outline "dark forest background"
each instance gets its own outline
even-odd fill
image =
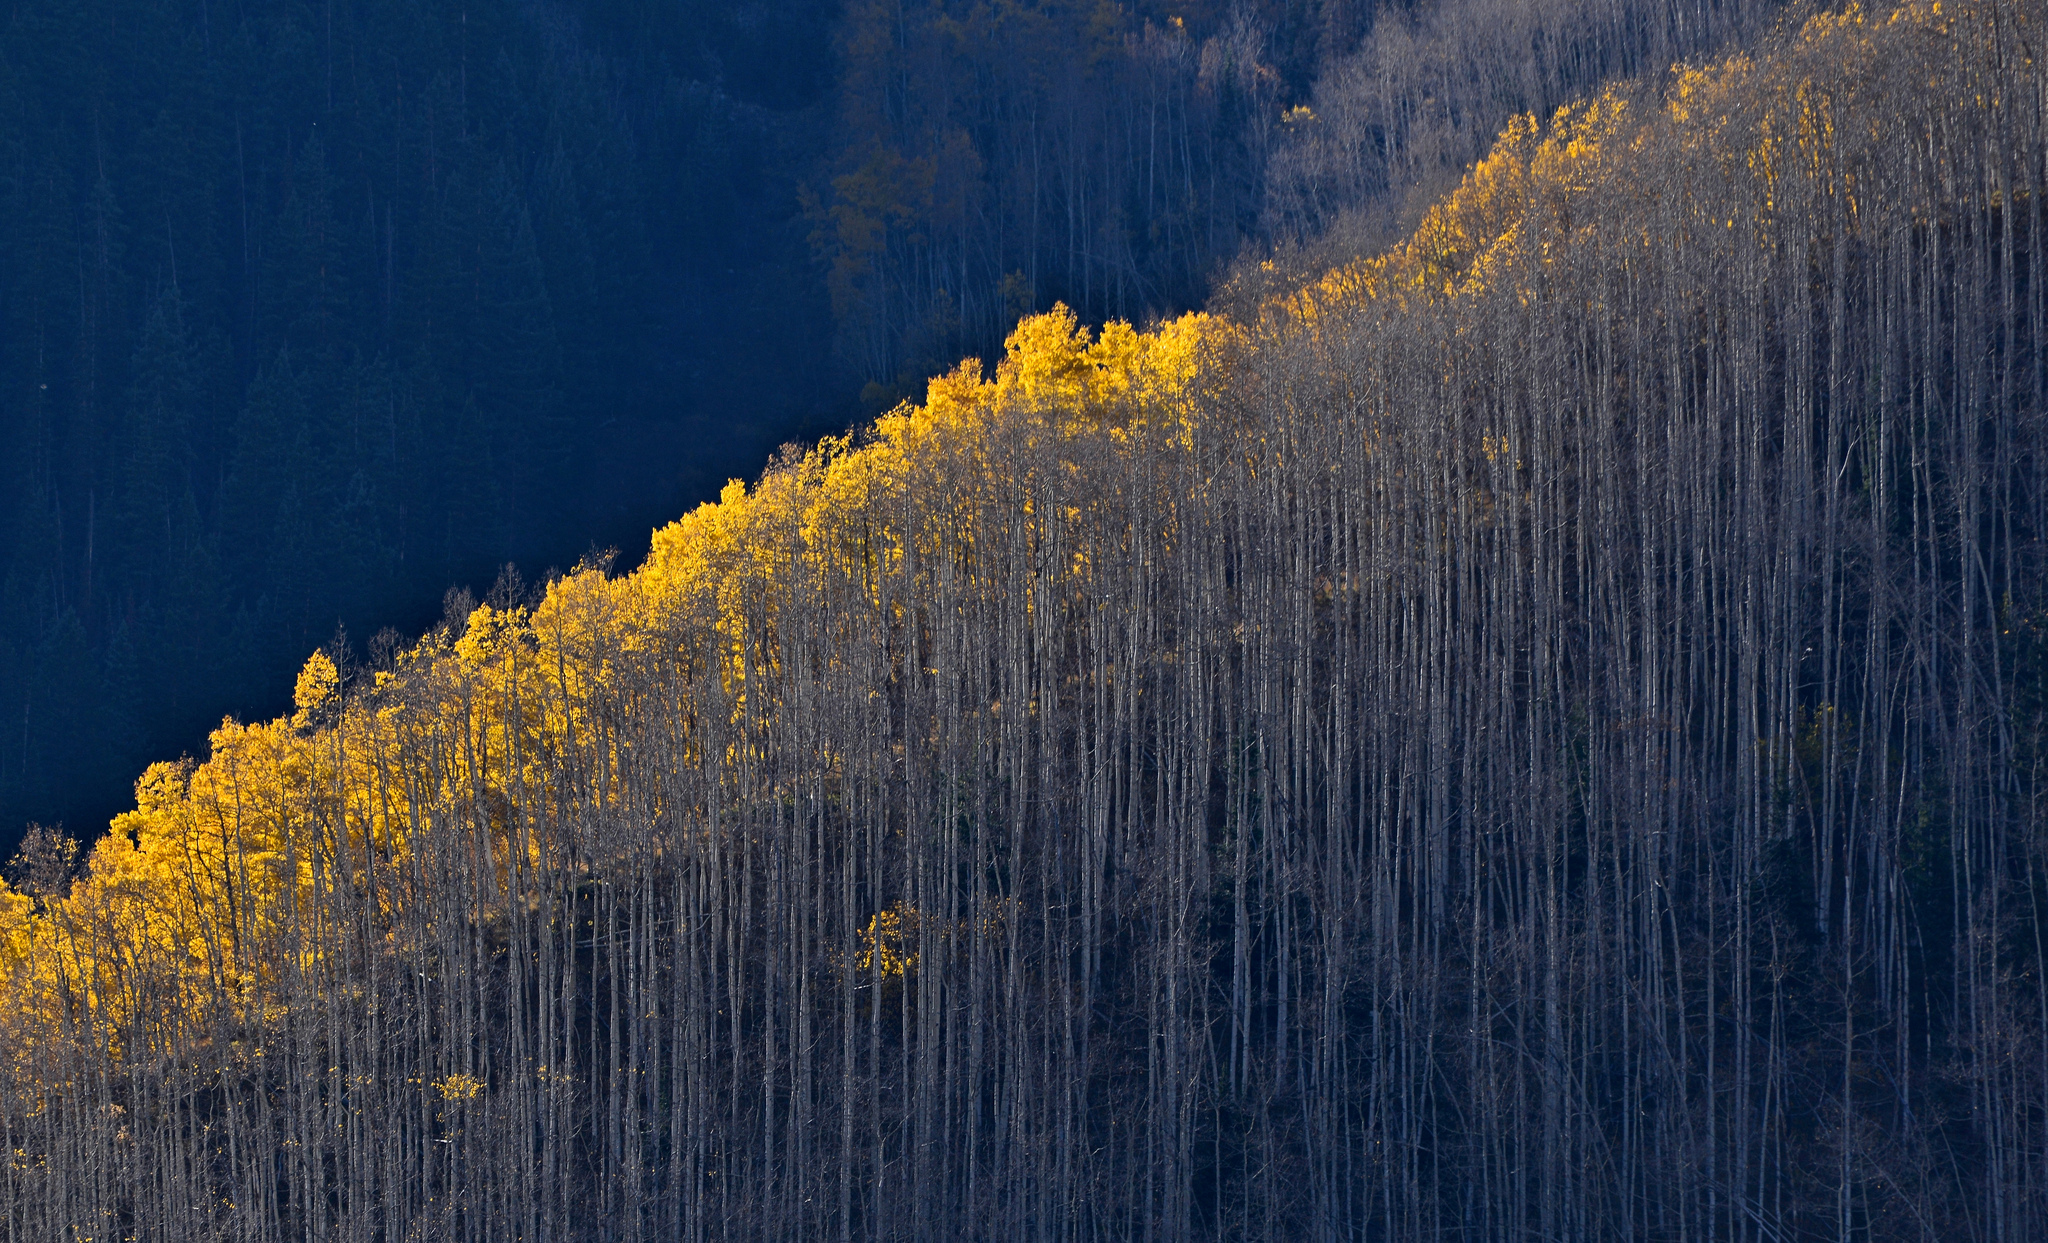
[[[1146,320],[1295,277],[1391,237],[1521,110],[1548,107],[1608,76],[1649,72],[1760,25],[1774,6],[1268,0],[1255,4],[875,0],[233,3],[229,0],[43,0],[0,13],[0,854],[31,820],[90,836],[133,799],[129,784],[150,758],[198,750],[221,715],[270,716],[304,654],[336,635],[419,630],[440,613],[443,591],[487,583],[508,560],[537,575],[609,546],[633,560],[651,527],[759,465],[775,443],[833,430],[922,391],[921,378],[995,345],[1019,316],[1064,300],[1084,317]]]
[[[444,588],[489,577],[499,562],[570,565],[592,542],[625,542],[758,454],[761,441],[831,411],[829,371],[780,363],[815,351],[829,329],[796,206],[794,175],[811,161],[831,79],[828,13],[818,2],[743,13],[719,4],[545,6],[367,0],[308,4],[115,2],[15,5],[0,31],[0,457],[6,471],[0,507],[0,826],[61,819],[90,834],[122,805],[147,755],[199,749],[220,715],[274,712],[282,677],[341,624],[363,638],[386,624],[414,630],[438,613]]]

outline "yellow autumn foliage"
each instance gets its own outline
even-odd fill
[[[491,846],[479,877],[504,893],[513,869],[535,866],[552,844],[519,809],[602,805],[632,757],[606,745],[606,718],[652,662],[716,680],[739,724],[773,708],[751,689],[782,659],[774,641],[778,611],[829,575],[879,602],[878,583],[943,537],[900,525],[905,496],[936,470],[1002,479],[1000,464],[983,458],[993,428],[1027,426],[1047,442],[1090,454],[1192,416],[1192,390],[1220,321],[1193,314],[1144,332],[1119,322],[1092,332],[1063,307],[1019,323],[991,377],[972,361],[932,381],[925,403],[895,409],[860,438],[832,438],[781,459],[752,487],[733,481],[718,499],[655,532],[647,562],[625,577],[586,566],[554,581],[533,607],[477,605],[456,637],[430,634],[351,693],[332,655],[315,651],[298,672],[290,718],[216,728],[204,763],[156,763],[135,783],[136,807],[117,817],[70,894],[39,901],[0,885],[0,986],[15,1023],[85,1024],[110,1047],[141,1038],[168,1049],[225,1013],[259,1024],[284,981],[323,971],[340,895],[380,913],[393,949],[402,949],[398,913],[435,900],[414,888],[421,861],[478,825]],[[897,945],[907,926],[893,909],[865,934],[892,972],[915,959]],[[593,763],[566,785],[560,758],[574,752]],[[442,1081],[448,1099],[475,1095],[466,1082]],[[470,825],[444,824],[447,807],[459,807]]]
[[[623,577],[586,565],[553,582],[535,605],[477,606],[455,639],[430,634],[352,692],[330,654],[312,653],[296,677],[291,717],[215,729],[204,763],[151,765],[70,894],[36,899],[0,884],[0,1010],[15,1029],[85,1031],[107,1048],[142,1039],[170,1049],[219,1012],[260,1023],[280,982],[347,966],[326,961],[342,910],[371,911],[382,924],[365,938],[393,956],[412,950],[398,916],[445,899],[422,889],[423,858],[478,840],[469,910],[495,910],[515,873],[555,854],[590,872],[603,845],[549,836],[573,808],[602,823],[634,759],[607,723],[653,684],[702,684],[719,692],[676,714],[680,753],[707,765],[734,757],[692,751],[706,731],[689,714],[725,704],[728,747],[747,747],[749,726],[779,709],[767,696],[788,674],[776,638],[783,611],[811,597],[863,600],[874,616],[840,615],[834,625],[893,627],[879,584],[890,575],[944,573],[1018,521],[1047,525],[1030,472],[1044,463],[1178,450],[1244,329],[1213,315],[1189,314],[1145,331],[1117,321],[1092,330],[1061,305],[1017,324],[991,374],[969,359],[860,433],[785,455],[752,486],[733,480],[714,501],[655,531],[645,564]],[[1748,113],[1734,103],[1759,68],[1740,56],[1677,73],[1660,109],[1645,109],[1617,90],[1559,110],[1546,122],[1522,115],[1400,246],[1331,270],[1263,308],[1261,330],[1312,341],[1335,326],[1532,284],[1599,195],[1655,192],[1627,185],[1625,153],[1652,141],[1695,146],[1709,159],[1743,161],[1769,186],[1798,155],[1803,176],[1825,178],[1842,128],[1867,122],[1838,96],[1793,79]],[[1854,7],[1809,21],[1799,44],[1831,54],[1871,35],[1875,21]],[[906,907],[871,917],[862,953],[881,956],[885,973],[911,968]],[[1907,5],[1886,21],[1939,25],[1941,5]],[[1512,463],[1505,439],[1488,432],[1474,440],[1474,456]],[[1019,446],[1053,449],[1033,465],[1002,457]],[[1061,572],[1085,577],[1085,559],[1068,559]]]

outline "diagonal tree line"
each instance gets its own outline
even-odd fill
[[[2039,6],[1985,0],[1820,17],[1766,49],[1516,124],[1403,244],[1267,303],[1256,318],[1086,330],[1064,312],[1023,321],[991,379],[969,363],[861,435],[782,455],[761,479],[657,533],[647,565],[622,577],[590,564],[532,594],[511,582],[406,650],[309,660],[289,720],[220,729],[205,764],[155,765],[81,879],[29,866],[4,901],[6,1221],[10,1237],[284,1238],[2035,1238],[2048,1220],[2047,840],[2038,811],[2048,699],[2044,572],[2044,107]]]

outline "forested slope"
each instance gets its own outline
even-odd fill
[[[2044,89],[2038,4],[1975,0],[1822,17],[1758,50],[1515,124],[1407,241],[1243,315],[1087,331],[1065,312],[1025,319],[991,376],[969,362],[860,434],[797,453],[666,529],[630,575],[587,564],[530,595],[508,578],[491,602],[361,669],[319,653],[301,671],[295,717],[216,731],[205,763],[156,765],[75,884],[44,840],[4,905],[7,1230],[12,1238],[1959,1238],[2028,1241],[2048,1230],[2048,841],[2040,811],[2048,678]]]
[[[1547,109],[1618,71],[1662,66],[1758,28],[1777,0],[1612,0],[1593,9],[1505,0],[1260,0],[1256,3],[1064,0],[526,0],[475,11],[465,3],[22,0],[0,15],[0,722],[0,856],[32,820],[93,837],[126,802],[131,775],[152,757],[200,748],[211,720],[274,714],[290,669],[337,630],[419,629],[450,584],[481,586],[508,560],[534,572],[610,544],[638,558],[647,529],[756,467],[772,446],[882,412],[960,356],[995,349],[1021,316],[1064,302],[1087,320],[1164,318],[1201,305],[1217,275],[1278,236],[1443,188],[1515,111]],[[1348,227],[1320,234],[1326,250],[1358,241]],[[1285,109],[1314,95],[1314,125]]]

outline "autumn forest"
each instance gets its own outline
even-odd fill
[[[21,841],[0,892],[0,1230],[8,1240],[1742,1240],[2031,1242],[2048,1234],[2048,84],[2039,0],[1905,0],[1897,5],[1329,0],[1221,8],[882,0],[766,4],[22,3],[0,37],[0,809]]]

